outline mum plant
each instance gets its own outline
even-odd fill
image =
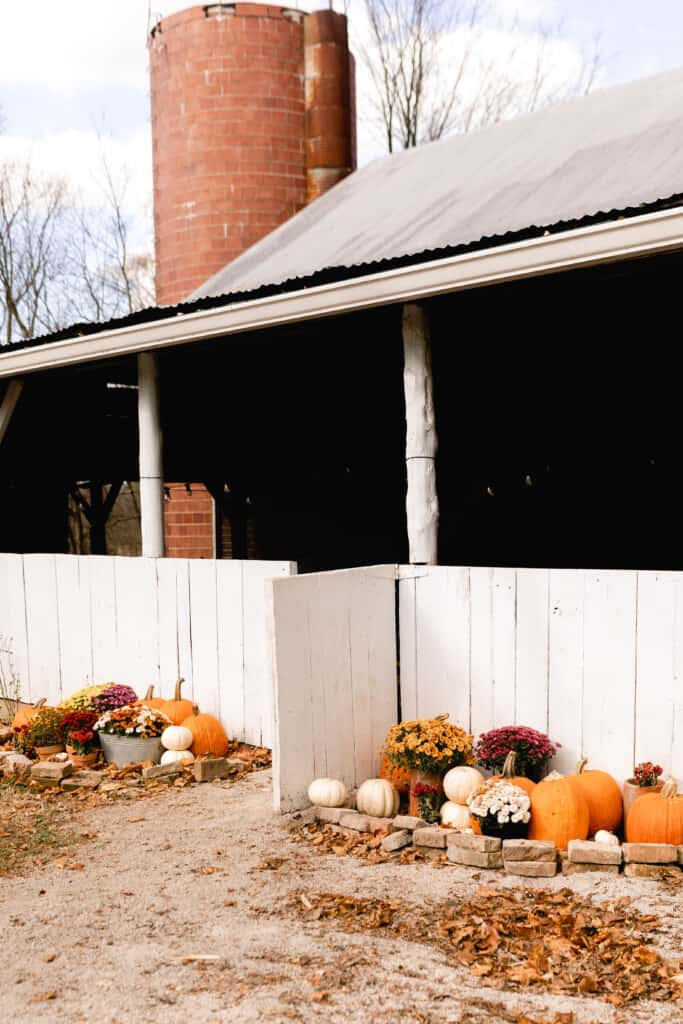
[[[431,823],[439,821],[439,811],[444,799],[441,786],[418,782],[413,787],[412,792],[418,801],[420,816],[424,821]]]
[[[89,754],[96,745],[96,736],[93,727],[99,716],[94,712],[84,711],[70,713],[62,718],[59,728],[61,741],[73,748],[77,754]]]
[[[95,731],[111,735],[132,736],[143,738],[159,737],[171,723],[170,719],[161,711],[143,706],[128,706],[106,712],[98,718],[93,727]]]
[[[648,787],[656,785],[663,772],[663,768],[659,765],[654,764],[651,762],[642,762],[635,766],[633,776],[632,782],[641,787]]]
[[[92,699],[92,708],[97,713],[97,717],[107,711],[131,705],[137,700],[137,696],[134,690],[128,685],[112,683],[107,686],[100,694]]]
[[[60,724],[64,716],[63,710],[47,707],[43,707],[30,721],[26,735],[26,744],[31,748],[57,745],[63,742],[60,731]]]
[[[544,775],[550,760],[557,752],[561,745],[553,741],[546,735],[532,728],[523,726],[508,726],[495,729],[480,735],[476,745],[475,756],[479,765],[500,774],[508,754],[512,751],[516,753],[515,766],[516,772],[538,782]]]
[[[507,827],[516,825],[523,826],[529,823],[531,815],[529,795],[522,789],[504,781],[488,782],[468,798],[468,805],[471,816],[479,819],[483,834],[503,830]]]
[[[388,734],[385,749],[386,757],[391,763],[412,770],[419,770],[427,774],[442,774],[453,767],[471,762],[473,737],[460,727],[447,721],[447,714],[436,718],[403,722],[392,727]]]

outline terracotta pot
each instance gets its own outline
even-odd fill
[[[48,760],[56,754],[64,751],[64,746],[58,743],[57,745],[41,746],[35,748],[36,753],[40,761]]]
[[[648,786],[638,786],[632,778],[624,782],[623,791],[624,817],[625,822],[628,812],[634,801],[641,796],[650,793],[657,793],[661,791],[664,785],[664,781],[660,781],[654,785]]]
[[[91,767],[96,764],[99,757],[99,750],[92,751],[86,754],[82,754],[78,752],[72,747],[67,744],[66,751],[75,769],[81,769]]]
[[[420,817],[419,798],[413,794],[414,786],[418,783],[437,786],[441,789],[443,779],[440,774],[431,774],[423,772],[417,769],[413,769],[410,773],[409,804],[409,808],[408,812],[410,816]]]

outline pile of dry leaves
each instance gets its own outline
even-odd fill
[[[381,849],[382,840],[387,832],[374,834],[364,833],[347,834],[336,830],[331,826],[316,824],[309,824],[292,830],[290,836],[295,841],[306,842],[318,852],[340,856],[351,856],[363,859],[372,865],[389,861],[396,863],[412,863],[425,860],[425,854],[419,850],[409,847],[396,852],[388,853]],[[436,866],[443,866],[448,862],[443,851],[434,851],[430,858]]]
[[[657,916],[641,914],[632,908],[628,897],[600,903],[581,896],[567,888],[555,892],[549,889],[505,890],[482,885],[474,899],[421,906],[394,900],[362,899],[337,894],[299,895],[293,904],[297,913],[310,920],[334,919],[346,930],[382,929],[393,938],[437,946],[492,987],[509,989],[533,987],[554,993],[593,996],[619,1007],[643,998],[663,1001],[683,998],[683,961],[665,961],[651,943],[659,923]]]

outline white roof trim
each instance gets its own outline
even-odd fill
[[[501,282],[676,250],[683,247],[683,209],[679,208],[597,225],[333,283],[257,299],[242,301],[205,311],[172,315],[165,319],[0,353],[0,378],[145,351],[151,351],[232,334],[330,316],[347,312],[420,299]]]

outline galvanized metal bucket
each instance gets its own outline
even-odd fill
[[[101,747],[106,761],[119,767],[123,767],[129,764],[149,760],[158,763],[163,753],[164,749],[159,738],[143,738],[135,736],[123,736],[99,732],[99,738]]]

